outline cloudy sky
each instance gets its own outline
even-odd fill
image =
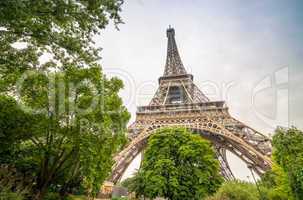
[[[277,125],[284,126],[294,125],[303,129],[303,56],[303,1],[297,0],[253,0],[249,1],[237,0],[214,0],[210,1],[202,0],[127,0],[123,6],[122,16],[125,24],[119,26],[120,32],[111,25],[99,36],[95,38],[97,45],[103,48],[101,63],[107,74],[120,77],[125,83],[125,89],[121,91],[121,95],[132,116],[131,122],[135,119],[136,106],[147,104],[157,88],[157,78],[163,74],[166,56],[166,30],[170,24],[175,28],[177,45],[184,65],[188,72],[194,74],[194,81],[201,89],[207,95],[213,100],[225,100],[230,108],[230,114],[265,134],[272,134],[274,129]],[[243,179],[247,179],[248,173],[244,165],[232,156],[229,156],[234,174]],[[129,175],[139,162],[138,157],[125,174]]]

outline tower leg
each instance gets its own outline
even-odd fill
[[[216,153],[216,155],[220,163],[221,173],[223,177],[227,180],[235,180],[235,178],[232,172],[228,163],[226,153],[226,149],[222,147],[218,146],[215,147]]]

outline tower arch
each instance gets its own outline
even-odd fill
[[[136,156],[146,147],[149,137],[160,128],[171,127],[184,127],[206,139],[212,143],[221,167],[221,173],[227,180],[231,180],[235,178],[229,166],[226,155],[226,150],[228,150],[234,154],[247,164],[252,165],[255,172],[260,175],[271,167],[272,163],[269,157],[265,156],[257,150],[239,138],[234,136],[231,132],[210,120],[206,121],[205,119],[199,120],[194,120],[190,119],[184,120],[177,120],[173,119],[154,123],[142,130],[142,131],[135,139],[130,142],[128,146],[117,155],[114,158],[116,163],[113,168],[111,176],[109,180],[114,183],[119,182],[126,169]],[[203,121],[205,123],[199,123],[199,121]]]

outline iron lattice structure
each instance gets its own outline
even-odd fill
[[[218,159],[220,163],[221,173],[227,180],[233,180],[234,176],[230,168],[227,158],[226,152],[227,150],[235,154],[254,170],[259,175],[271,168],[272,162],[270,158],[272,149],[270,139],[252,128],[237,120],[230,115],[227,107],[224,101],[210,101],[199,89],[193,82],[193,76],[187,73],[180,58],[175,39],[175,32],[173,28],[169,28],[167,31],[168,44],[167,49],[167,56],[165,68],[163,76],[159,78],[159,87],[148,106],[138,107],[135,121],[129,128],[129,132],[128,136],[130,140],[129,145],[114,157],[115,163],[109,181],[116,183],[120,180],[126,169],[132,161],[146,146],[148,138],[156,130],[162,127],[179,126],[185,127],[199,134],[212,142]]]

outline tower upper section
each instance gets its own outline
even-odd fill
[[[187,74],[187,73],[184,67],[178,51],[177,45],[175,39],[175,31],[173,28],[169,27],[166,32],[167,34],[168,41],[167,46],[167,54],[165,68],[163,76],[165,77],[170,76],[176,76],[183,75]]]

